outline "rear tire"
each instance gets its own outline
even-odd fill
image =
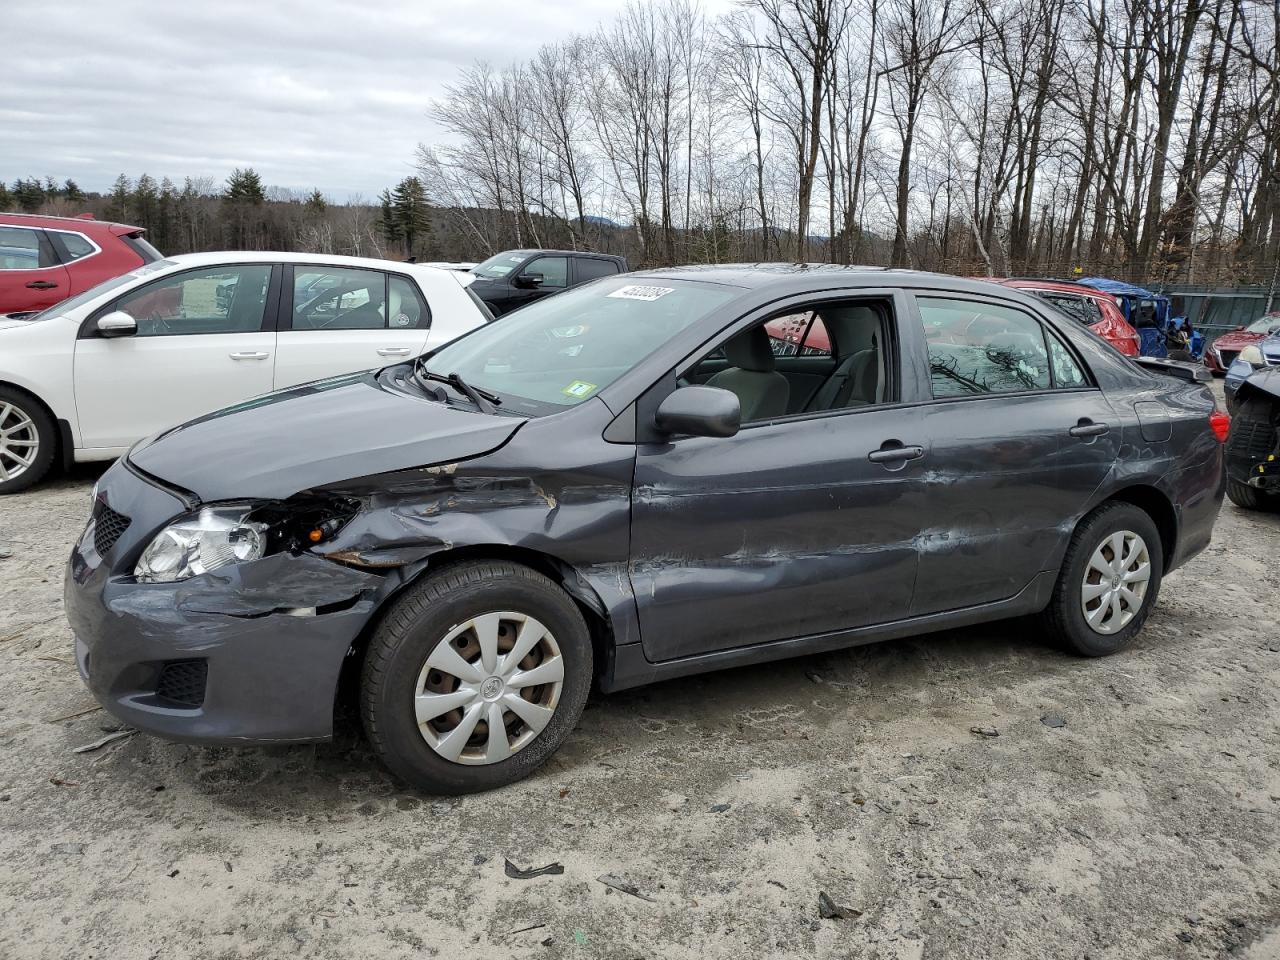
[[[1245,481],[1230,476],[1231,466],[1228,462],[1227,496],[1237,506],[1244,509],[1262,511],[1280,511],[1280,496],[1248,485]],[[1241,429],[1253,429],[1254,425],[1273,426],[1275,418],[1272,409],[1272,402],[1255,396],[1235,405],[1236,409],[1232,414],[1232,434]],[[1228,457],[1231,453],[1232,436],[1228,435]]]
[[[548,578],[526,567],[505,561],[462,562],[427,577],[396,601],[371,638],[362,671],[361,704],[365,730],[378,756],[397,776],[418,789],[435,794],[463,794],[496,788],[528,776],[554,753],[577,724],[586,701],[592,677],[592,643],[583,617],[570,597]]]
[[[1069,649],[1083,656],[1103,656],[1118,652],[1130,644],[1144,624],[1157,599],[1164,566],[1163,550],[1158,530],[1148,514],[1130,503],[1111,501],[1099,506],[1079,523],[1068,546],[1052,599],[1041,617],[1052,637]]]
[[[53,465],[58,439],[56,424],[44,407],[30,395],[12,388],[0,386],[0,495],[14,493],[32,486],[45,476]]]

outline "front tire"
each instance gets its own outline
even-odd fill
[[[462,794],[495,788],[528,776],[552,755],[576,725],[586,701],[592,675],[592,647],[586,624],[572,600],[549,579],[522,565],[500,561],[465,562],[429,576],[396,601],[371,638],[362,672],[361,701],[365,730],[376,752],[391,771],[418,789],[434,794]]]
[[[1084,518],[1076,528],[1066,552],[1053,597],[1043,616],[1049,633],[1070,650],[1084,656],[1105,656],[1127,647],[1142,628],[1157,599],[1164,566],[1163,550],[1158,530],[1148,513],[1131,504],[1113,501],[1103,504]]]
[[[6,387],[0,387],[0,495],[18,492],[36,483],[46,475],[53,464],[57,443],[56,425],[46,410],[31,395]]]

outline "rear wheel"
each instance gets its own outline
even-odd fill
[[[6,387],[0,387],[0,495],[17,492],[36,483],[49,471],[54,459],[56,444],[56,428],[54,422],[45,409],[28,394]]]
[[[1274,449],[1276,424],[1271,401],[1254,396],[1237,405],[1233,417],[1231,431],[1227,441],[1228,465],[1227,495],[1234,504],[1244,509],[1273,511],[1280,510],[1280,496],[1258,489],[1231,475],[1233,459],[1233,455],[1261,459],[1260,454],[1270,453]],[[1238,443],[1246,450],[1253,448],[1252,453],[1239,453]]]
[[[1080,522],[1067,549],[1052,600],[1043,615],[1050,633],[1067,647],[1084,656],[1104,656],[1125,648],[1141,629],[1157,599],[1164,563],[1160,535],[1149,515],[1137,507],[1123,502],[1109,502],[1096,509]]]
[[[461,794],[494,788],[524,778],[554,753],[577,723],[586,700],[592,674],[592,648],[585,622],[571,599],[550,580],[528,568],[507,562],[468,562],[429,577],[396,602],[371,639],[362,674],[362,710],[367,734],[380,757],[392,771],[417,788],[433,793]]]

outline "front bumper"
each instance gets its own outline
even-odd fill
[[[189,508],[180,498],[142,479],[120,461],[100,480],[95,515],[128,519],[117,539],[98,535],[99,519],[92,520],[73,550],[66,577],[65,601],[82,679],[104,708],[127,724],[166,738],[199,743],[292,742],[323,739],[332,735],[333,706],[343,661],[377,606],[387,579],[306,554],[278,554],[173,584],[138,584],[130,576],[137,556],[158,531]],[[172,677],[182,675],[186,686],[173,686]]]

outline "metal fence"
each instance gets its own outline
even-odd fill
[[[1171,299],[1171,316],[1188,316],[1194,328],[1204,333],[1207,347],[1218,336],[1252,322],[1278,306],[1266,286],[1215,287],[1207,285],[1173,284],[1157,291]]]

